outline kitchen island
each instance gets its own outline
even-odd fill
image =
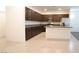
[[[60,40],[58,39],[69,40],[70,38],[70,31],[71,27],[67,26],[46,26],[46,39],[55,39]]]

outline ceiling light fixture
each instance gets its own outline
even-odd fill
[[[47,11],[47,9],[44,9],[44,11]]]
[[[58,8],[58,10],[63,10],[60,8]]]

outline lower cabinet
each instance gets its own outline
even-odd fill
[[[46,31],[45,30],[44,26],[39,26],[35,27],[30,27],[25,29],[26,40],[27,40],[41,33],[42,32]]]

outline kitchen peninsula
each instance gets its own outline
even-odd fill
[[[61,39],[65,40],[63,39],[68,40],[70,39],[70,31],[71,27],[65,26],[46,26],[46,39],[58,39],[56,40]]]

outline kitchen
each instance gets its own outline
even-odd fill
[[[73,34],[70,40],[68,40],[71,34],[70,32],[72,31],[73,32],[77,32],[79,33],[79,7],[74,7],[73,5],[67,13],[67,11],[63,12],[62,11],[63,9],[61,5],[61,7],[57,6],[56,7],[54,6],[31,6],[29,7],[28,5],[26,9],[29,9],[27,10],[25,10],[25,5],[24,7],[7,6],[9,7],[6,7],[6,14],[7,24],[6,39],[9,41],[7,45],[7,43],[3,46],[2,46],[3,44],[1,40],[0,42],[2,43],[1,45],[3,48],[1,48],[2,53],[3,52],[32,52],[30,53],[35,52],[33,53],[38,52],[52,52],[50,53],[55,52],[79,52],[79,46],[78,48],[79,42],[79,40],[75,38],[75,37]],[[64,20],[62,21],[60,21],[61,18],[66,20],[66,22],[64,25]],[[40,9],[38,8],[42,9],[42,11],[40,10],[40,12],[34,10]],[[25,11],[26,11],[26,15],[29,15],[28,16],[28,17],[26,16],[26,19],[25,18]],[[31,8],[30,7],[38,7],[37,9]],[[51,12],[48,13],[49,9]],[[55,12],[56,10],[60,12]],[[67,7],[65,6],[64,6],[65,8]],[[78,34],[77,37],[79,37]],[[5,46],[5,50],[4,47],[4,46]],[[26,35],[26,39],[25,37]],[[4,51],[2,50],[4,49]],[[51,8],[53,9],[50,9]],[[60,8],[62,9],[59,9]],[[61,12],[63,13],[60,13]]]
[[[45,36],[46,34],[46,39],[66,39],[67,40],[68,39],[69,41],[70,37],[70,29],[71,29],[69,21],[70,21],[69,18],[69,11],[70,11],[69,7],[65,6],[66,7],[60,6],[29,6],[25,7],[25,22],[26,20],[25,25],[26,23],[25,27],[26,41],[43,32],[46,32]]]

